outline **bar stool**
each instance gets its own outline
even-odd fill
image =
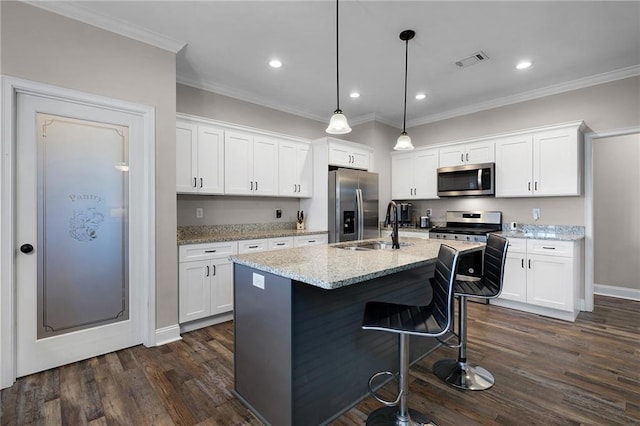
[[[458,260],[458,252],[449,246],[441,244],[436,263],[434,277],[430,280],[433,292],[431,301],[426,306],[415,306],[383,302],[367,302],[365,308],[362,328],[366,330],[377,330],[395,333],[399,334],[399,371],[398,375],[388,371],[375,373],[369,380],[369,390],[372,396],[386,406],[372,412],[367,419],[366,425],[404,425],[429,424],[430,420],[427,416],[409,408],[407,403],[408,393],[409,345],[409,335],[436,337],[445,334],[450,327],[453,315],[452,309],[453,295],[453,283]],[[387,401],[379,397],[372,388],[372,381],[376,378],[384,375],[389,375],[395,378],[399,383],[399,390],[397,398],[393,401]]]
[[[456,275],[454,287],[454,293],[458,300],[458,344],[448,346],[458,348],[458,359],[445,359],[437,361],[433,367],[434,374],[447,383],[455,387],[465,390],[485,390],[491,387],[495,381],[491,373],[482,367],[467,362],[466,352],[467,342],[467,319],[466,306],[468,297],[487,299],[498,297],[502,289],[505,263],[508,243],[506,238],[490,233],[485,249],[483,263],[483,275],[479,277],[473,277],[462,275]]]

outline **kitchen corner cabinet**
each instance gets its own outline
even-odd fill
[[[397,200],[424,199],[437,199],[437,173],[439,153],[438,149],[414,150],[410,153],[392,154],[392,199]]]
[[[178,193],[220,194],[224,192],[224,131],[217,128],[179,121],[176,121],[176,189]]]
[[[179,322],[183,323],[232,311],[233,307],[233,264],[228,259],[229,255],[237,254],[238,246],[236,242],[185,245],[179,247]]]
[[[225,195],[250,195],[271,196],[278,195],[278,181],[277,177],[278,163],[278,140],[267,137],[238,132],[226,131],[224,137],[224,165],[225,175],[224,179]]]
[[[564,127],[556,128],[502,138],[496,141],[496,197],[572,196],[581,194],[581,129],[582,123]]]
[[[439,149],[439,167],[445,167],[469,164],[473,164],[490,163],[495,161],[495,143],[492,141],[477,142],[461,144],[455,144],[443,147]]]
[[[279,196],[288,196],[302,198],[310,198],[313,194],[312,182],[313,170],[312,154],[309,144],[281,140],[279,143],[278,158],[278,170],[279,192]]]
[[[365,170],[369,170],[370,166],[370,151],[364,148],[360,148],[349,142],[337,140],[329,140],[328,149],[329,149],[328,158],[329,165],[352,168]]]
[[[498,299],[494,299],[495,304],[567,320],[573,321],[578,314],[581,283],[581,242],[510,238],[505,267],[503,289]]]

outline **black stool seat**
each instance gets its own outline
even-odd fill
[[[483,273],[481,277],[474,277],[462,275],[457,275],[455,279],[454,293],[458,300],[458,345],[453,346],[458,348],[458,359],[445,359],[437,361],[433,367],[434,374],[451,385],[464,390],[485,390],[493,386],[495,380],[491,373],[482,367],[467,362],[466,354],[467,336],[466,325],[467,321],[466,306],[468,297],[489,299],[498,297],[502,289],[504,270],[508,243],[505,238],[494,234],[490,234],[486,244],[483,261]]]
[[[365,330],[377,330],[399,334],[399,371],[397,375],[388,371],[376,373],[369,378],[369,391],[380,402],[387,406],[373,411],[367,419],[367,425],[394,425],[403,426],[432,424],[430,419],[423,414],[408,408],[407,400],[408,392],[409,341],[409,335],[436,337],[444,335],[451,327],[452,319],[453,285],[458,258],[458,252],[452,248],[443,244],[440,248],[433,278],[430,281],[432,289],[432,299],[427,305],[419,306],[373,301],[366,303],[362,326]],[[387,401],[379,397],[372,388],[372,380],[383,375],[388,375],[397,379],[399,383],[399,392],[395,401]]]

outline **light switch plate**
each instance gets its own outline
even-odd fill
[[[541,215],[540,208],[533,208],[532,215],[534,220],[539,220]]]
[[[196,218],[200,218],[199,219],[204,217],[203,208],[196,208]]]

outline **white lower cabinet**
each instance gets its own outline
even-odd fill
[[[499,298],[492,301],[494,304],[573,321],[579,311],[579,303],[582,278],[581,269],[581,242],[557,241],[510,238],[505,265],[503,288]]]
[[[227,258],[238,251],[236,242],[185,245],[179,247],[179,322],[183,323],[223,313],[233,311],[233,265]]]

